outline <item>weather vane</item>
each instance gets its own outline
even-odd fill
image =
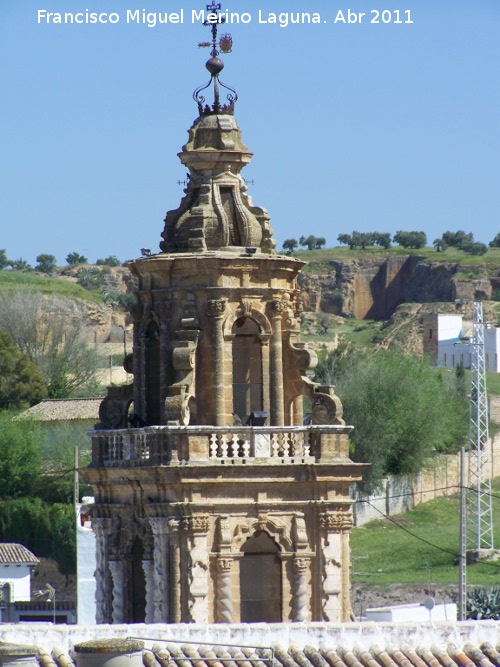
[[[219,75],[224,67],[223,61],[218,57],[220,53],[231,53],[233,43],[232,36],[228,33],[222,34],[217,42],[218,25],[226,23],[226,18],[219,13],[221,9],[221,3],[217,3],[213,0],[210,5],[206,5],[207,17],[214,16],[214,20],[206,19],[202,25],[211,27],[212,38],[212,42],[202,42],[197,45],[203,48],[211,48],[211,58],[207,61],[205,66],[212,76],[207,84],[199,87],[194,91],[193,96],[198,105],[200,115],[219,114],[234,114],[234,105],[238,97],[236,91],[232,88],[219,80]],[[212,82],[214,87],[214,104],[211,106],[205,103],[205,97],[199,93],[209,87]],[[220,105],[220,94],[219,85],[229,91],[227,97],[228,103]]]

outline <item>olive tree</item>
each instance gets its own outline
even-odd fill
[[[385,475],[416,473],[423,467],[426,458],[436,452],[456,451],[464,442],[467,431],[467,401],[454,378],[443,369],[432,367],[415,356],[384,350],[369,354],[358,353],[345,344],[338,352],[330,353],[316,368],[316,379],[322,382],[336,385],[338,394],[344,406],[344,419],[355,427],[351,437],[353,460],[372,464],[364,476],[364,487],[367,492],[374,490]]]

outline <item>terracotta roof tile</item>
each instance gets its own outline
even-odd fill
[[[0,543],[0,563],[13,564],[23,564],[21,563],[36,565],[40,560],[29,550],[21,544],[13,543]]]
[[[90,420],[97,421],[99,417],[99,407],[104,397],[95,397],[93,398],[63,399],[51,399],[45,400],[38,404],[21,413],[16,419],[33,419],[39,421],[59,421]]]
[[[492,663],[498,667],[500,667],[500,654],[489,642],[485,642],[481,644],[480,648],[483,653]],[[466,644],[467,648],[471,646],[470,644]]]
[[[383,645],[383,629],[378,642],[368,647],[360,645],[328,645],[317,648],[312,645],[299,646],[295,643],[286,648],[282,645],[273,646],[275,667],[455,667],[500,667],[500,653],[491,643],[482,643],[480,647],[470,642],[462,646],[453,643],[420,645],[417,649],[404,643],[400,646],[390,643]],[[269,660],[273,650],[260,647],[252,648],[244,646],[199,645],[190,643],[157,640],[153,645],[149,644],[142,652],[144,667],[259,667],[272,667]],[[38,650],[37,660],[40,667],[74,667],[74,649],[54,647],[50,652],[47,648]]]

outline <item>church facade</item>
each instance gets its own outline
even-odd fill
[[[212,56],[207,63],[214,104],[205,104],[202,88],[194,92],[199,114],[178,157],[190,172],[180,207],[167,213],[159,253],[128,263],[137,280],[133,353],[125,362],[134,377],[133,385],[110,388],[100,407],[100,422],[92,434],[92,464],[81,473],[96,493],[92,523],[97,547],[97,622],[198,623],[341,621],[350,619],[349,536],[352,520],[349,486],[360,479],[364,465],[349,460],[349,427],[342,418],[342,406],[332,387],[315,384],[308,375],[317,357],[300,340],[300,305],[296,280],[304,262],[276,253],[267,210],[253,205],[240,171],[251,159],[234,116],[235,92],[230,88],[226,103],[220,103],[222,61],[218,58],[217,27],[212,26]],[[304,404],[312,415],[310,424],[304,426]]]

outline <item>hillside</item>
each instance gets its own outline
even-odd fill
[[[308,262],[299,278],[300,298],[304,305],[302,324],[303,338],[318,350],[333,348],[340,335],[360,346],[374,348],[396,346],[422,353],[422,320],[426,314],[438,312],[459,312],[467,319],[472,319],[472,300],[485,299],[485,316],[488,321],[496,321],[500,307],[500,248],[490,248],[484,256],[472,256],[454,248],[439,253],[429,247],[415,251],[393,246],[387,250],[374,247],[350,250],[346,246],[294,252],[293,256]],[[130,327],[127,308],[131,301],[132,277],[125,267],[100,267],[83,265],[63,268],[51,277],[33,272],[0,270],[0,294],[16,289],[29,290],[71,299],[84,311],[89,322],[90,333],[99,344],[115,343],[102,350],[111,363],[109,374],[113,382],[121,381],[120,342],[123,342],[124,330]],[[330,316],[328,328],[322,332],[318,322],[323,312]],[[456,306],[455,299],[468,302]]]

